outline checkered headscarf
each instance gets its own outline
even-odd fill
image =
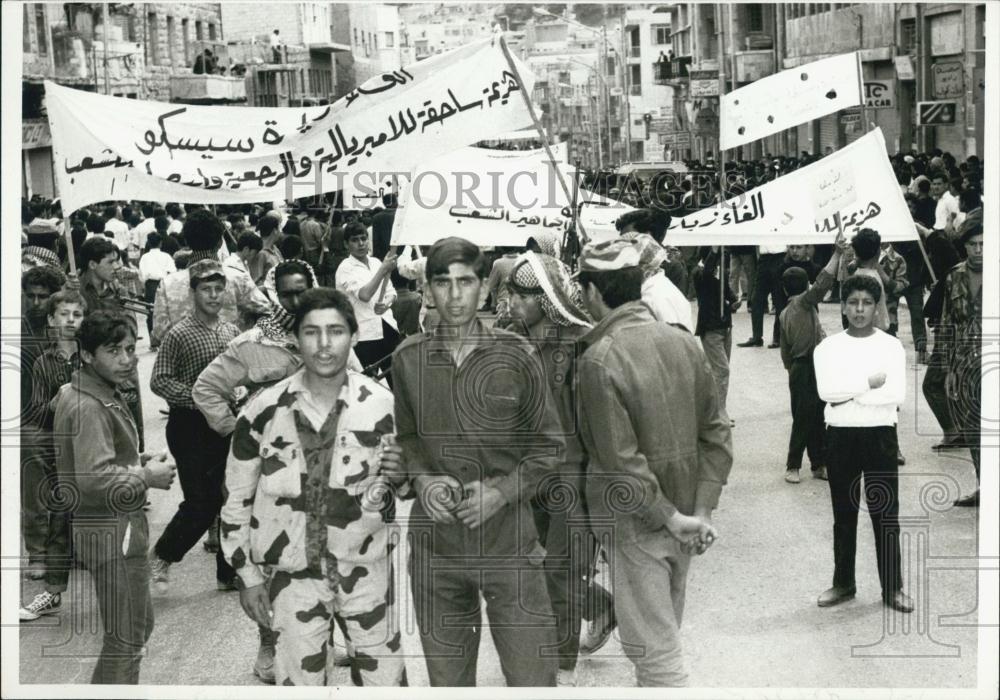
[[[549,255],[528,252],[518,257],[511,272],[508,284],[511,290],[520,294],[539,297],[542,309],[548,319],[560,326],[577,326],[591,328],[594,323],[583,305],[582,292],[578,283],[570,278],[570,270],[564,263]]]

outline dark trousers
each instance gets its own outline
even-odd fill
[[[22,531],[30,563],[44,563],[46,590],[52,593],[64,592],[68,586],[69,571],[72,567],[72,558],[70,544],[70,509],[73,505],[69,490],[59,485],[55,464],[56,453],[53,444],[22,437],[21,453],[22,475],[21,511],[22,517]]]
[[[203,415],[196,409],[170,407],[166,430],[167,445],[176,462],[178,475],[184,499],[154,547],[156,555],[169,563],[179,562],[205,533],[219,514],[223,501],[223,488],[230,438],[221,436],[209,427]],[[233,578],[235,573],[224,557],[220,549],[216,554],[216,576],[218,581],[227,581]]]
[[[977,352],[971,352],[956,358],[957,366],[950,368],[956,377],[956,395],[948,398],[953,422],[960,435],[963,444],[969,448],[974,465],[977,483],[980,479],[981,435],[981,382],[982,376],[981,355]]]
[[[935,348],[930,357],[922,386],[923,394],[927,403],[939,424],[948,438],[957,432],[956,424],[952,416],[952,407],[946,392],[946,381],[948,373],[946,357]]]
[[[828,474],[834,520],[833,533],[835,566],[833,584],[839,587],[851,587],[855,585],[856,538],[862,476],[864,480],[865,499],[874,530],[877,565],[883,596],[889,596],[902,588],[902,581],[899,548],[897,438],[895,425],[863,428],[847,428],[829,427],[827,432]]]
[[[926,349],[927,339],[926,325],[924,318],[924,289],[922,285],[912,285],[903,291],[903,297],[906,301],[911,325],[911,330],[916,350],[920,351]]]
[[[159,280],[147,280],[144,284],[144,291],[145,301],[150,305],[154,304],[156,295],[160,282]],[[150,312],[146,314],[146,322],[151,342],[152,342],[152,336],[153,318],[152,307],[150,307]]]
[[[541,562],[522,557],[507,556],[493,568],[482,567],[480,558],[469,557],[470,568],[460,568],[461,561],[432,555],[424,545],[412,549],[409,564],[415,613],[431,686],[475,686],[481,631],[481,598],[485,599],[489,626],[508,687],[524,687],[555,686],[558,666],[556,656],[550,650],[557,648],[556,632]]]
[[[559,669],[570,670],[575,668],[579,652],[579,639],[585,603],[588,597],[591,563],[594,553],[594,540],[587,526],[582,506],[578,503],[568,510],[560,505],[546,504],[544,498],[534,498],[532,502],[532,510],[540,542],[546,551],[543,567],[546,585],[556,622],[557,648],[548,652],[557,654]]]
[[[772,333],[773,343],[778,343],[780,336],[780,326],[779,319],[780,313],[788,302],[781,284],[781,269],[785,254],[765,254],[760,256],[757,262],[756,275],[751,302],[751,313],[752,335],[754,339],[763,339],[763,329],[764,317],[767,310],[767,296],[771,296],[775,314]]]
[[[824,411],[825,404],[818,395],[812,356],[803,358],[796,358],[788,370],[791,410],[793,420],[786,464],[787,469],[801,469],[803,453],[807,452],[813,471],[826,464]]]
[[[383,335],[382,339],[359,342],[353,347],[358,359],[368,374],[375,375],[382,372],[388,372],[391,368],[391,355],[399,344],[401,340],[399,333],[383,320],[382,327]],[[391,374],[386,373],[387,384],[392,387]],[[369,366],[373,366],[368,370]]]
[[[154,626],[153,608],[149,590],[149,572],[147,556],[148,528],[145,513],[140,512],[115,518],[95,521],[79,518],[75,521],[74,540],[77,553],[93,579],[104,632],[102,649],[91,679],[92,684],[138,684],[143,647],[150,637]]]

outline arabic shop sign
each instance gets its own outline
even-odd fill
[[[964,93],[964,68],[961,62],[949,61],[951,62],[937,63],[932,66],[933,99],[944,99],[962,97]]]
[[[353,194],[382,180],[383,173],[408,172],[418,163],[461,146],[524,127],[532,122],[519,92],[521,88],[499,46],[484,40],[371,79],[329,107],[261,108],[182,106],[109,97],[45,83],[57,177],[66,212],[107,198],[212,203],[269,201],[295,198],[338,190]],[[534,77],[515,58],[515,65],[530,92]]]
[[[891,79],[886,80],[865,81],[864,85],[866,106],[869,109],[894,109],[896,106],[896,81]]]
[[[44,119],[26,119],[22,121],[22,150],[27,150],[46,147],[51,145],[51,137],[48,124]]]

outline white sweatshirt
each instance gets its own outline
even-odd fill
[[[658,320],[674,324],[679,324],[686,328],[689,332],[694,333],[695,328],[692,322],[692,311],[691,304],[684,295],[666,276],[662,270],[643,281],[641,289],[641,300],[649,305]]]
[[[897,407],[906,399],[906,352],[898,339],[876,328],[872,335],[861,339],[851,336],[845,331],[828,337],[816,347],[813,358],[819,397],[826,401],[825,418],[827,425],[834,427],[871,427],[897,425]],[[870,389],[868,377],[881,372],[886,374],[886,382],[878,389]]]

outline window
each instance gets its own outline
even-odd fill
[[[184,64],[187,66],[191,66],[191,61],[189,41],[189,19],[182,19],[181,25],[182,40],[184,60]]]
[[[357,28],[354,28],[353,31],[354,38],[354,42],[355,46],[358,46],[359,44],[358,36],[358,32]]]
[[[168,57],[171,65],[175,65],[174,46],[175,20],[173,16],[168,16],[166,21],[167,23],[166,29],[167,39]]]
[[[746,21],[747,31],[752,32],[760,32],[764,31],[764,27],[763,8],[761,3],[752,3],[744,5],[746,14]]]
[[[385,32],[384,35],[385,40],[384,43],[386,48],[394,48],[395,44],[395,38],[393,32]]]
[[[641,95],[642,82],[641,73],[641,65],[634,64],[629,66],[630,72],[630,95]]]
[[[34,15],[36,28],[38,48],[38,55],[48,56],[48,43],[46,31],[45,6],[37,3],[34,7]]]
[[[656,45],[665,45],[670,43],[670,25],[655,25],[652,27],[653,39],[653,43]]]
[[[216,26],[213,22],[208,25],[208,34],[209,40],[214,41],[216,40]]]
[[[30,31],[31,19],[28,10],[28,6],[23,4],[23,27],[24,25],[23,36],[22,51],[26,53],[31,53]]]
[[[197,20],[195,23],[195,32],[197,41],[202,41],[204,37],[203,34],[203,26],[201,21]]]
[[[900,29],[900,47],[902,51],[907,53],[914,52],[917,46],[916,24],[915,19],[902,19]]]
[[[158,21],[156,13],[151,12],[147,14],[147,40],[146,44],[147,62],[152,65],[158,65],[159,61],[158,50],[158,38],[159,34],[158,27]]]

